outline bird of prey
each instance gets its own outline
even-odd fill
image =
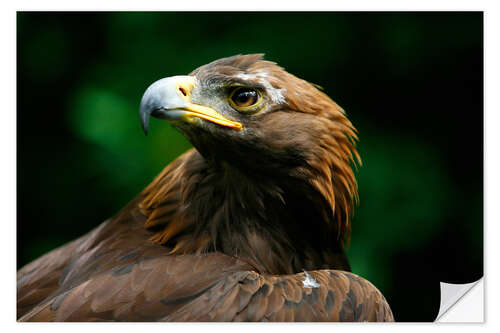
[[[147,135],[150,116],[170,122],[195,146],[166,167],[143,191],[118,213],[87,234],[29,263],[17,272],[17,317],[19,321],[394,321],[391,309],[380,291],[368,281],[352,273],[343,249],[349,238],[350,220],[357,197],[357,185],[353,169],[361,162],[355,147],[356,131],[343,110],[316,86],[289,73],[275,63],[264,60],[261,53],[223,58],[200,67],[187,76],[174,76],[154,82],[145,92],[140,105],[140,119]]]

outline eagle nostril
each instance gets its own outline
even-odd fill
[[[182,87],[179,87],[179,91],[181,92],[183,96],[187,96],[186,90]]]

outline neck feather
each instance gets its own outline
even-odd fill
[[[331,201],[325,197],[325,190],[321,179],[307,183],[298,177],[288,175],[282,178],[267,178],[251,179],[246,175],[231,167],[211,167],[196,150],[191,150],[180,157],[168,166],[142,193],[143,200],[139,205],[142,212],[148,218],[144,226],[153,232],[151,241],[167,246],[171,253],[197,253],[218,251],[241,258],[254,266],[257,271],[274,274],[291,273],[306,269],[333,268],[349,270],[349,266],[343,252],[343,240],[348,227],[341,228],[330,220],[335,219]],[[335,212],[342,215],[345,220],[345,212]]]

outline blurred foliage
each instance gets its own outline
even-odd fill
[[[115,213],[149,183],[162,168],[190,147],[189,142],[169,125],[152,120],[149,137],[145,137],[139,125],[138,106],[143,92],[150,83],[162,77],[187,73],[209,61],[239,53],[265,53],[267,59],[277,62],[293,74],[324,87],[326,92],[344,108],[360,133],[359,151],[364,162],[358,173],[360,201],[353,223],[353,231],[348,254],[354,271],[374,283],[385,295],[392,307],[397,320],[434,320],[439,307],[439,281],[462,283],[475,281],[483,275],[482,253],[482,110],[483,106],[482,13],[234,13],[230,12],[154,13],[19,13],[18,17],[18,268],[53,248],[79,236]]]

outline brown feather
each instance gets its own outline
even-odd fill
[[[358,199],[356,178],[352,169],[362,162],[355,148],[356,131],[342,109],[313,85],[290,74],[272,62],[262,60],[262,55],[247,55],[221,59],[201,67],[193,72],[202,87],[221,86],[235,82],[267,91],[269,87],[285,92],[284,101],[276,102],[266,95],[266,110],[244,118],[246,131],[240,133],[216,131],[209,133],[203,128],[191,128],[183,131],[196,148],[188,151],[169,165],[132,201],[116,215],[86,235],[34,261],[18,271],[18,321],[393,321],[391,310],[381,293],[367,281],[352,273],[344,252],[344,243],[349,240],[351,214]],[[306,276],[305,270],[320,286],[303,286]]]

